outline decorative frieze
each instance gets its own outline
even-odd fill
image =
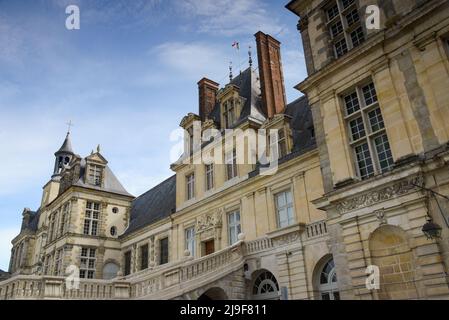
[[[342,214],[358,209],[370,206],[380,202],[384,201],[406,194],[415,189],[416,189],[416,185],[421,186],[423,185],[423,175],[419,175],[411,178],[405,179],[391,185],[375,191],[372,191],[355,196],[338,203],[336,207],[339,213]]]
[[[212,213],[208,214],[204,214],[197,219],[196,226],[196,233],[201,233],[207,230],[214,228],[221,228],[222,226],[222,216],[223,218],[222,210]]]

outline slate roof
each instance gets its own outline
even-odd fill
[[[174,175],[169,178],[145,193],[135,199],[132,203],[129,227],[128,227],[123,236],[125,236],[143,227],[167,217],[176,211],[176,175]]]
[[[249,67],[231,81],[230,83],[239,87],[239,94],[244,100],[244,104],[239,118],[234,125],[235,127],[249,118],[255,119],[262,122],[266,120],[266,119],[262,110],[262,105],[260,84],[257,71]],[[221,115],[220,110],[220,104],[217,102],[214,108],[211,112],[208,117],[213,120],[219,127]]]
[[[55,155],[61,153],[65,153],[74,154],[74,152],[72,146],[70,137],[70,133],[68,132],[64,141],[62,145],[59,150],[55,153]]]
[[[292,117],[291,122],[291,126],[294,146],[292,152],[298,152],[312,148],[316,147],[316,143],[314,131],[313,120],[311,110],[306,96],[303,96],[287,105],[284,113]]]
[[[129,196],[133,196],[129,193],[128,193],[109,167],[110,166],[106,166],[104,172],[104,180],[102,186],[97,186],[84,182],[84,178],[86,174],[86,160],[82,159],[80,163],[81,168],[80,169],[80,176],[77,182],[73,184],[73,185],[85,188],[95,189],[96,190],[109,192],[122,195]]]

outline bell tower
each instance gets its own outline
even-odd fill
[[[70,131],[68,131],[65,139],[62,145],[59,149],[59,150],[55,152],[55,163],[53,175],[52,177],[59,175],[65,166],[69,164],[72,159],[74,155],[74,154],[71,143],[70,136]]]

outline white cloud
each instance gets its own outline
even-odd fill
[[[231,0],[187,0],[183,1],[176,1],[175,5],[179,12],[185,16],[190,16],[195,25],[192,25],[191,30],[195,30],[201,33],[206,33],[215,35],[218,34],[228,36],[233,36],[243,34],[252,34],[259,30],[272,34],[277,34],[283,29],[283,25],[270,12],[266,5],[261,0],[241,0],[237,1]]]
[[[14,237],[18,235],[19,231],[19,228],[4,228],[0,229],[0,269],[7,271],[9,267],[9,261],[12,247],[11,242]]]

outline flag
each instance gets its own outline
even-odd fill
[[[235,49],[239,50],[239,42],[235,41],[234,42],[232,45],[232,47],[237,48]]]

